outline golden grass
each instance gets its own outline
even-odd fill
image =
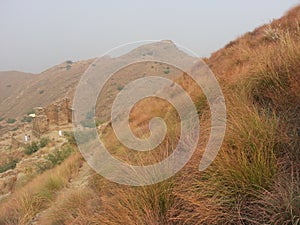
[[[0,206],[0,224],[5,224],[9,225],[18,224],[28,224],[29,221],[33,219],[36,214],[42,210],[48,207],[55,198],[56,197],[56,193],[68,184],[70,179],[77,174],[79,168],[82,163],[82,159],[79,154],[75,154],[69,157],[64,164],[58,166],[51,170],[47,171],[34,179],[22,188],[13,193],[11,197]]]
[[[59,191],[68,184],[68,179],[76,174],[81,161],[78,155],[53,170],[47,172],[27,185],[12,196],[0,209],[0,224],[25,224],[39,211],[51,205],[49,210],[41,221],[45,224],[127,224],[131,225],[150,224],[283,224],[300,224],[300,181],[299,176],[300,116],[300,27],[299,6],[282,19],[275,21],[270,25],[261,27],[233,42],[206,60],[221,81],[224,89],[228,113],[227,131],[223,145],[216,159],[210,167],[201,174],[198,170],[198,165],[209,134],[209,111],[205,99],[194,83],[181,77],[179,81],[192,96],[197,105],[202,123],[204,135],[200,140],[198,147],[192,160],[173,178],[154,185],[142,187],[131,187],[115,184],[94,173],[87,187],[71,190]],[[146,137],[149,118],[160,115],[169,122],[171,129],[167,139],[155,154],[134,155],[130,153],[119,143],[109,127],[105,130],[103,139],[110,149],[112,153],[126,161],[143,165],[167,157],[172,150],[178,138],[178,116],[165,103],[148,99],[138,105],[132,110],[131,125],[139,137]],[[146,115],[144,108],[151,105]],[[56,197],[56,205],[52,203]],[[145,162],[143,156],[148,156]],[[164,112],[159,108],[163,106]]]

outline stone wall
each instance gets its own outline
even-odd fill
[[[43,134],[50,130],[50,126],[54,125],[58,126],[67,125],[67,124],[72,122],[72,111],[70,108],[70,99],[66,98],[54,103],[45,108],[40,107],[36,108],[35,109],[35,117],[33,120],[33,136],[34,134],[37,138],[38,137]]]
[[[20,147],[25,147],[25,143],[20,141],[14,136],[12,136],[11,141],[11,143],[12,149],[16,149]]]

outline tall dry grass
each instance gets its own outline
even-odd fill
[[[222,84],[227,104],[228,116],[227,131],[223,145],[213,164],[206,171],[199,173],[198,166],[209,132],[209,111],[205,99],[193,86],[189,81],[185,83],[187,89],[191,90],[198,109],[200,118],[205,121],[204,128],[204,136],[200,141],[194,157],[184,169],[171,179],[156,184],[143,187],[130,187],[113,183],[94,173],[90,178],[88,186],[82,188],[60,191],[67,183],[67,179],[78,171],[79,156],[75,161],[71,160],[58,167],[56,171],[71,167],[66,173],[59,174],[48,171],[45,176],[27,185],[24,190],[17,193],[0,209],[0,224],[25,224],[39,211],[51,205],[43,220],[43,224],[130,224],[134,225],[147,224],[257,224],[300,224],[300,181],[299,176],[300,128],[300,25],[299,18],[300,6],[283,19],[274,22],[269,26],[265,26],[254,31],[231,43],[207,61],[218,73],[219,79],[227,83]],[[171,126],[170,138],[164,142],[158,154],[136,155],[127,152],[117,141],[109,127],[105,131],[103,137],[113,153],[124,159],[141,165],[167,157],[176,143],[178,127],[177,116],[166,106],[164,113],[158,108],[166,103],[154,104],[147,116],[142,109],[134,109],[131,124],[137,135],[145,137],[147,121],[156,114],[166,118]],[[153,103],[147,99],[145,106]],[[148,156],[146,161],[141,160],[143,156]],[[56,206],[52,204],[55,197]]]
[[[6,225],[23,224],[28,224],[35,216],[39,212],[49,207],[55,198],[57,193],[68,184],[70,179],[76,175],[82,163],[82,158],[79,154],[75,154],[66,159],[65,163],[50,170],[45,172],[31,181],[22,188],[13,193],[8,200],[2,203],[0,207],[0,224]]]

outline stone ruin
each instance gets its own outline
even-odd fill
[[[61,126],[66,125],[72,122],[72,110],[70,107],[70,100],[67,98],[65,98],[52,104],[44,108],[42,107],[38,107],[34,108],[35,112],[35,116],[33,119],[33,125],[32,134],[38,138],[43,134],[49,131],[52,125],[53,126]]]
[[[35,113],[33,117],[32,126],[24,127],[18,131],[11,134],[11,149],[16,149],[22,147],[24,147],[31,142],[24,142],[24,134],[29,134],[31,130],[33,136],[34,135],[37,138],[51,130],[60,126],[64,126],[70,124],[72,121],[72,110],[70,107],[70,101],[67,97],[50,105],[44,108],[40,107],[35,108]],[[43,155],[36,155],[33,157],[27,158],[23,158],[19,163],[18,161],[16,168],[8,170],[0,174],[0,201],[8,196],[14,188],[16,182],[22,179],[26,174],[30,174],[30,171],[35,171],[39,168],[35,165],[48,163]]]

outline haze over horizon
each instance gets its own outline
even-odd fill
[[[115,47],[130,42],[145,40],[171,40],[195,52],[202,57],[206,57],[240,35],[281,16],[300,1],[298,0],[269,0],[261,1],[255,0],[250,2],[231,0],[222,2],[215,0],[204,2],[193,0],[184,2],[179,0],[153,1],[121,1],[113,0],[108,2],[98,1],[39,1],[35,0],[21,1],[0,1],[0,71],[13,70],[36,73],[67,60],[77,61],[101,56],[106,52]]]

